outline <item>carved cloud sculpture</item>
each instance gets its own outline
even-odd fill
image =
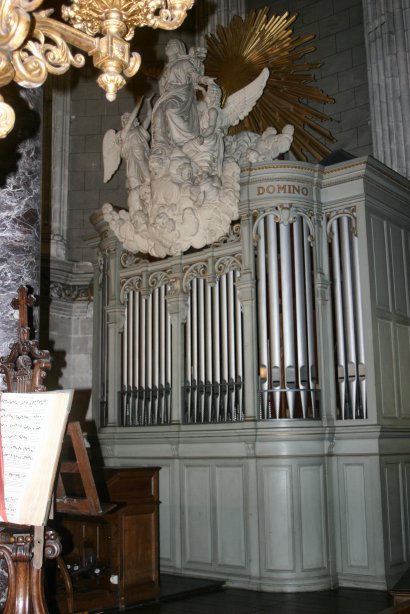
[[[138,119],[141,103],[130,113],[122,117],[122,130],[108,130],[103,139],[104,181],[109,181],[123,160],[126,166],[126,184],[128,191],[128,210],[115,210],[110,202],[103,205],[104,218],[126,249],[132,252],[148,253],[155,257],[180,254],[191,247],[200,248],[221,239],[229,230],[231,222],[238,217],[239,185],[240,170],[231,137],[226,137],[229,127],[238,123],[250,112],[262,93],[269,75],[268,69],[264,69],[254,81],[228,98],[225,105],[221,107],[221,90],[214,80],[204,74],[205,49],[192,47],[188,54],[182,41],[174,39],[167,43],[166,52],[168,59],[159,83],[159,96],[152,108],[150,98],[145,103],[148,108],[145,121],[141,125]],[[255,147],[259,135],[250,140]]]

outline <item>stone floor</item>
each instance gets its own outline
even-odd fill
[[[162,590],[160,602],[153,603],[122,610],[128,614],[378,614],[393,604],[391,598],[386,592],[355,589],[340,589],[332,591],[327,591],[303,593],[278,593],[258,592],[221,587],[220,583],[210,583],[206,581],[192,578],[180,578],[176,576],[164,576],[161,585]],[[94,613],[114,614],[120,610],[93,610]]]

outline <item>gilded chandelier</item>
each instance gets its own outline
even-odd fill
[[[72,54],[69,44],[92,56],[94,64],[102,73],[96,81],[105,90],[107,99],[111,101],[115,99],[117,91],[125,84],[125,79],[136,75],[141,63],[141,57],[137,52],[130,53],[130,44],[135,28],[145,26],[170,30],[178,28],[185,19],[187,11],[192,7],[194,0],[72,0],[71,5],[62,7],[62,16],[68,25],[50,17],[52,10],[37,11],[44,0],[0,0],[0,88],[14,80],[24,88],[36,88],[44,83],[49,73],[56,75],[65,73],[71,65],[81,67],[86,61],[81,53]],[[0,138],[4,138],[14,126],[14,110],[0,98]]]

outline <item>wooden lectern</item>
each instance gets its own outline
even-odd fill
[[[43,588],[43,558],[57,560],[67,591],[68,608],[72,611],[73,595],[71,580],[61,555],[61,540],[56,532],[43,526],[23,526],[2,523],[4,529],[0,531],[0,558],[6,562],[8,574],[8,594],[4,614],[47,614]],[[34,297],[28,295],[26,288],[20,287],[18,291],[18,297],[12,301],[12,307],[19,310],[19,332],[17,342],[13,343],[7,357],[0,358],[0,374],[3,374],[8,392],[41,392],[45,390],[43,382],[47,371],[51,366],[49,352],[38,350],[37,340],[30,340],[27,309],[34,305]],[[84,485],[85,497],[81,499],[71,500],[65,495],[60,475],[58,480],[57,499],[57,510],[86,514],[100,514],[116,505],[102,506],[99,500],[79,423],[68,424],[67,433],[72,441],[76,460],[70,464],[61,466],[62,471],[77,472],[81,478]]]

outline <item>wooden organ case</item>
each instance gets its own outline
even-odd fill
[[[100,515],[79,515],[71,513],[58,514],[58,527],[63,545],[63,554],[65,562],[69,568],[73,587],[74,612],[99,607],[123,607],[144,601],[158,599],[159,593],[159,468],[105,468],[95,475],[103,500],[117,503],[114,508]],[[65,596],[61,594],[58,604],[61,612],[68,612]]]

